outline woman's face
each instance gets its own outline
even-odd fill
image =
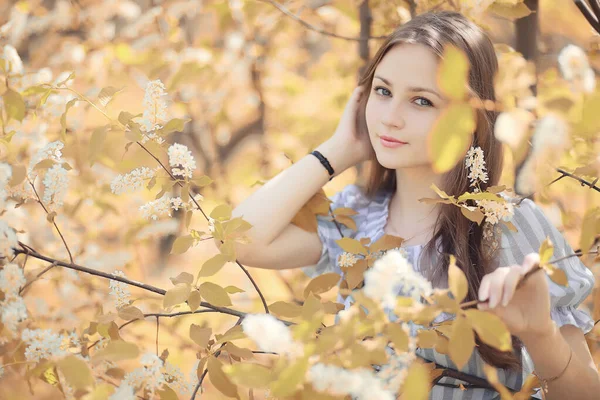
[[[431,165],[427,148],[427,138],[436,120],[448,103],[437,86],[438,57],[428,48],[419,44],[398,44],[389,50],[376,68],[366,107],[366,120],[370,139],[379,163],[389,169],[395,169]],[[382,141],[381,135],[407,143],[399,146],[390,146],[388,142]]]

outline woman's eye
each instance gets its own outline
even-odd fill
[[[374,91],[378,94],[385,96],[387,96],[391,95],[391,92],[387,89],[383,87],[379,86],[377,87],[375,87]],[[381,92],[379,92],[379,90],[384,91],[383,93]]]
[[[418,97],[415,101],[415,102],[422,101],[421,104],[417,103],[420,106],[432,107],[433,105],[433,103],[427,99],[423,97]]]

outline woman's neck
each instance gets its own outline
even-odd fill
[[[432,227],[438,217],[439,207],[437,204],[430,204],[418,201],[422,198],[436,198],[437,194],[430,187],[434,183],[439,187],[441,184],[441,179],[442,175],[435,173],[429,165],[410,168],[404,168],[396,170],[396,190],[390,201],[389,208],[388,225],[392,231],[405,235],[418,235],[420,231]]]

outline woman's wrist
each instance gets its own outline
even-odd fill
[[[318,146],[315,150],[319,151],[329,162],[335,172],[334,176],[338,175],[353,165],[351,161],[348,156],[348,152],[343,149],[338,143],[331,139],[329,139]]]

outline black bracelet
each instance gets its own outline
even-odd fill
[[[318,158],[321,163],[327,170],[330,176],[330,181],[333,177],[335,172],[331,165],[325,156],[321,155],[323,154],[316,150],[315,150],[311,152],[311,154]]]

